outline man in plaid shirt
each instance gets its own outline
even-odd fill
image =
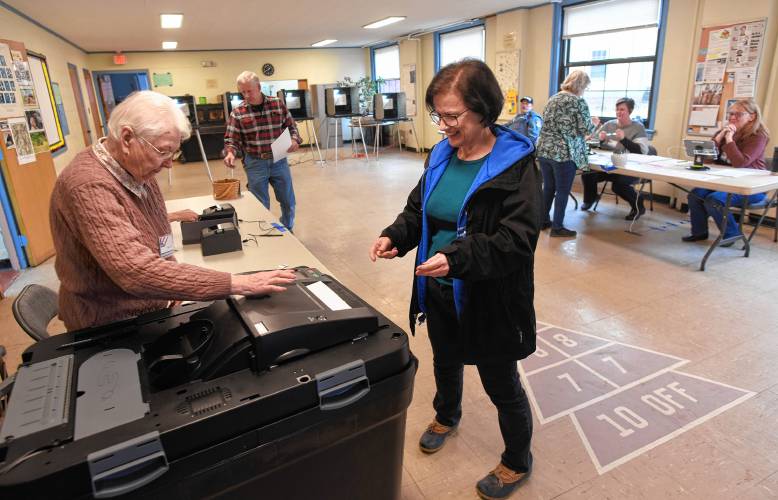
[[[238,152],[242,150],[244,166],[248,180],[248,188],[266,208],[270,208],[268,181],[272,186],[282,211],[280,222],[289,229],[293,229],[295,209],[295,198],[290,169],[286,158],[274,163],[271,147],[272,142],[288,127],[293,142],[288,152],[295,152],[302,141],[293,118],[282,101],[278,98],[264,95],[260,88],[260,80],[256,72],[244,71],[237,77],[237,86],[244,99],[242,103],[233,109],[228,120],[225,136],[225,165],[230,168],[235,168],[235,158]]]

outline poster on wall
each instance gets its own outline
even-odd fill
[[[17,152],[17,162],[21,165],[33,162],[35,161],[35,150],[30,135],[26,119],[24,118],[10,118],[8,122]]]
[[[505,99],[500,118],[507,119],[511,119],[518,111],[518,99],[520,53],[517,49],[510,51],[501,51],[496,53],[496,68],[495,75],[501,90]]]
[[[29,87],[33,85],[28,63],[24,59],[22,53],[19,51],[11,50],[11,56],[13,61],[14,75],[17,85]]]
[[[761,55],[765,28],[765,22],[756,22],[733,26],[732,36],[729,53],[729,69],[744,68],[756,68]]]
[[[706,58],[709,62],[711,60],[726,59],[729,53],[731,33],[730,29],[725,28],[717,30],[711,31],[709,37]]]
[[[18,87],[14,75],[14,69],[12,56],[8,45],[0,43],[0,119],[21,116],[24,114]]]
[[[10,128],[7,121],[0,121],[0,140],[7,150],[15,148]]]
[[[43,130],[43,119],[42,121],[40,110],[37,109],[25,111],[25,116],[27,120],[28,126],[31,132],[36,131]]]
[[[735,71],[734,80],[734,98],[747,98],[754,97],[756,81],[756,68],[740,68]]]
[[[692,104],[697,105],[718,105],[721,103],[723,88],[723,84],[717,83],[706,83],[695,85],[694,96],[692,100]]]

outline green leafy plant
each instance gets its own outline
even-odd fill
[[[345,76],[343,80],[337,82],[337,86],[348,87],[353,87],[355,86],[359,88],[359,100],[361,113],[368,114],[372,109],[373,97],[379,90],[385,81],[382,77],[374,80],[366,76],[354,81],[350,76]]]

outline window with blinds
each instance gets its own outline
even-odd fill
[[[439,46],[440,56],[439,62],[441,67],[453,62],[466,58],[472,58],[484,61],[485,32],[483,24],[478,26],[440,34]]]
[[[631,97],[635,102],[635,108],[631,117],[642,120],[647,127],[653,112],[651,105],[656,69],[660,24],[661,0],[600,0],[563,8],[562,27],[562,67],[560,73],[560,83],[569,72],[576,69],[583,69],[591,77],[591,84],[583,96],[589,106],[592,115],[608,119],[615,116],[615,102],[622,97]]]
[[[398,45],[392,45],[387,47],[379,48],[374,50],[374,64],[375,72],[374,79],[382,78],[385,80],[400,79],[400,58]]]

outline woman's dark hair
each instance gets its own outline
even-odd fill
[[[627,97],[624,97],[619,99],[616,103],[616,107],[621,104],[625,104],[627,107],[630,113],[632,113],[634,109],[635,105],[635,101],[631,98]]]
[[[460,94],[468,110],[483,116],[481,122],[486,127],[492,127],[503,110],[504,97],[498,83],[492,71],[484,62],[473,59],[465,59],[449,64],[439,70],[426,90],[425,103],[429,112],[434,111],[434,99],[437,95],[454,90]]]

